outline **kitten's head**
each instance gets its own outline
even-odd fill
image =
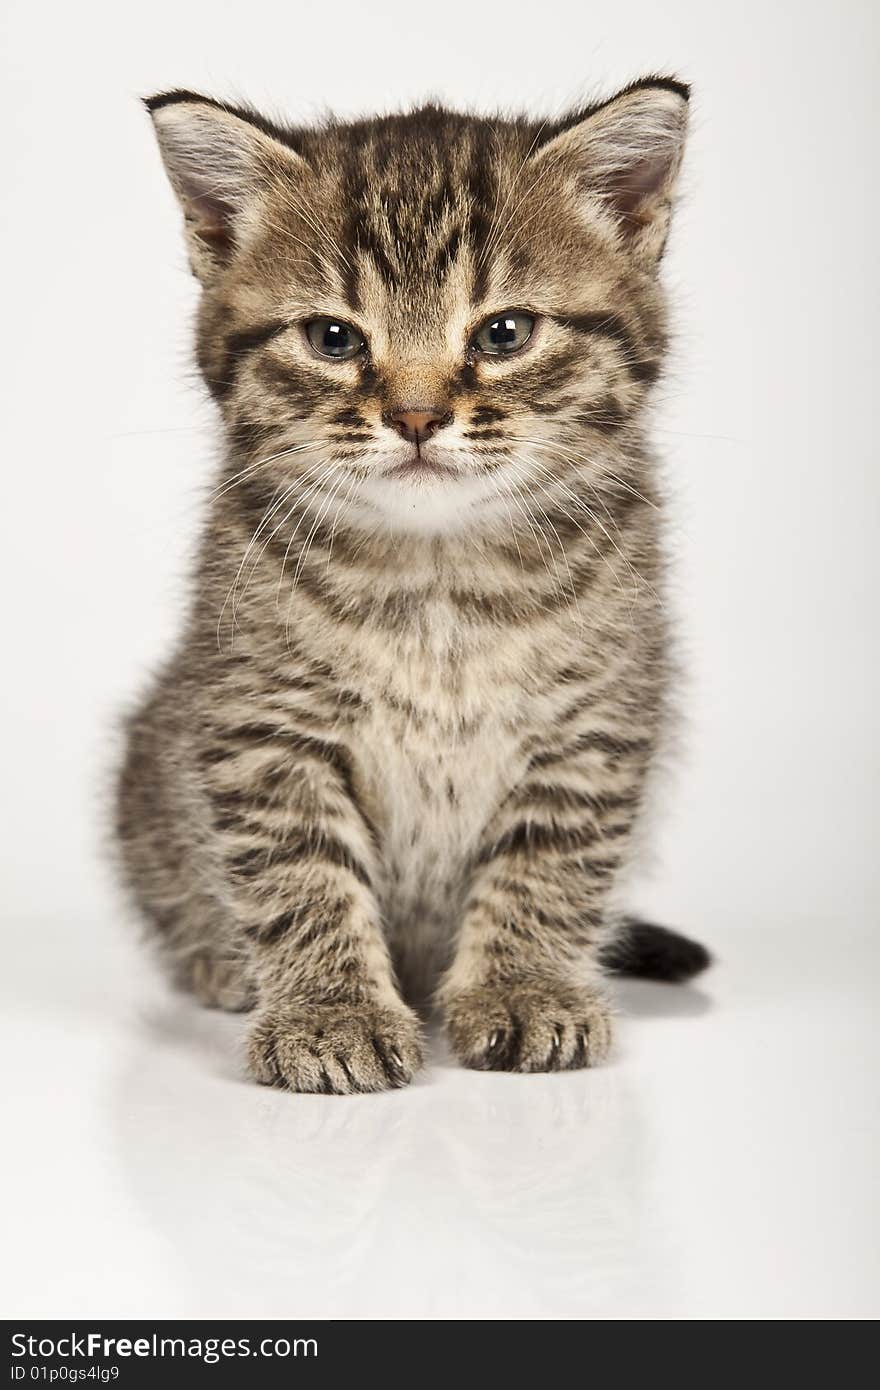
[[[649,78],[608,101],[553,122],[478,118],[429,106],[408,114],[294,130],[188,92],[173,92],[148,101],[169,176],[184,209],[190,261],[204,289],[199,324],[199,365],[221,407],[243,476],[236,485],[267,501],[285,490],[292,503],[343,512],[352,522],[433,532],[494,524],[542,496],[577,487],[583,474],[616,467],[659,366],[664,344],[663,311],[655,274],[665,241],[686,126],[687,89],[676,81]]]

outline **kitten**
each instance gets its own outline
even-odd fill
[[[708,963],[706,951],[681,936],[615,916],[614,893],[661,730],[670,676],[662,602],[657,480],[644,436],[644,414],[665,353],[665,311],[657,277],[685,135],[688,89],[675,80],[645,78],[606,102],[554,121],[484,119],[429,106],[408,114],[296,130],[183,90],[147,101],[169,177],[183,209],[189,258],[202,287],[197,360],[224,422],[227,457],[205,521],[184,638],[129,728],[117,824],[127,878],[176,977],[208,1005],[256,1010],[248,1052],[254,1078],[300,1091],[367,1092],[408,1082],[423,1060],[417,1006],[439,1002],[455,1054],[467,1067],[538,1071],[594,1065],[607,1054],[611,1033],[605,971],[684,979]]]

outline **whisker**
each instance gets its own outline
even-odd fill
[[[550,486],[559,488],[567,498],[574,502],[576,506],[581,508],[601,530],[636,578],[641,579],[637,574],[628,558],[620,549],[600,520],[587,505],[584,500],[565,486],[547,467],[536,460],[531,460],[531,466],[541,469],[542,473]],[[558,499],[556,504],[560,506]],[[564,509],[560,508],[565,515]]]
[[[556,498],[555,504],[566,518],[589,542],[606,565],[622,593],[624,592],[620,577],[608,557],[600,550],[595,541],[589,534],[562,505]],[[572,494],[572,498],[576,504],[602,532],[632,574],[635,579],[640,579],[630,562],[608,531],[593,511],[579,498]],[[558,480],[546,469],[534,459],[520,459],[528,468],[539,468],[549,481],[558,485]],[[546,488],[546,482],[541,485]]]
[[[576,588],[571,570],[565,545],[560,536],[547,511],[538,504],[538,510],[555,537],[567,571],[571,597],[579,619],[581,615]]]
[[[520,436],[509,436],[516,442],[527,444],[561,455],[578,466],[586,465],[591,468],[599,468],[600,478],[587,480],[589,486],[595,487],[603,476],[610,477],[626,491],[654,510],[661,510],[659,503],[647,497],[626,480],[609,468],[604,460],[599,464],[590,458],[578,453],[570,447],[557,442]]]
[[[303,444],[292,446],[264,458],[248,465],[233,477],[225,480],[213,490],[210,495],[211,501],[219,498],[257,471],[271,463],[275,462],[312,448],[321,447],[317,444],[311,442]]]
[[[290,498],[296,488],[300,487],[323,468],[320,461],[282,490],[281,495],[273,501],[264,513],[247,546],[235,577],[232,582],[222,605],[218,619],[218,643],[222,642],[220,634],[224,612],[231,599],[232,605],[230,640],[234,640],[238,602],[238,586],[250,555],[261,534],[271,520]],[[277,527],[260,551],[252,568],[245,587],[245,591],[266,547],[277,532]]]
[[[505,494],[515,504],[519,513],[529,528],[535,541],[544,569],[550,579],[554,579],[547,564],[540,532],[535,529],[521,496],[510,486],[503,483],[501,479],[495,478],[491,480],[494,491],[503,501]],[[521,550],[512,515],[504,502],[511,525],[511,530],[524,573],[526,572]],[[553,616],[555,611],[544,604],[537,604],[541,611]],[[562,587],[557,570],[556,577],[556,584],[561,593],[566,593]]]
[[[288,650],[290,650],[290,628],[292,608],[296,587],[315,535],[324,517],[332,504],[334,498],[345,480],[344,474],[331,490],[323,508],[317,515],[303,545],[294,574],[292,579],[285,618],[285,640]]]
[[[288,540],[282,559],[276,593],[276,605],[280,600],[280,595],[287,563],[295,539],[299,531],[299,528],[306,516],[306,510],[304,507],[302,514],[299,518]],[[326,472],[322,474],[316,485],[310,491],[308,496],[314,495],[315,491],[320,491],[327,479],[338,469],[335,461],[330,463]],[[284,521],[288,520],[292,513],[288,513]]]

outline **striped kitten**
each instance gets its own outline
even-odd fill
[[[679,980],[703,968],[708,955],[685,938],[615,916],[614,893],[661,728],[668,681],[655,470],[644,437],[645,410],[664,355],[666,316],[657,277],[685,135],[688,89],[675,80],[646,78],[604,103],[551,122],[477,118],[429,106],[408,114],[297,130],[185,91],[148,101],[167,172],[182,206],[191,265],[203,288],[197,334],[199,365],[224,421],[227,457],[204,526],[184,639],[130,725],[118,800],[118,830],[127,877],[176,977],[206,1004],[255,1011],[248,1056],[256,1079],[302,1091],[366,1092],[409,1082],[423,1059],[416,1005],[439,1001],[456,1057],[473,1068],[543,1071],[592,1065],[606,1056],[612,1031],[603,974],[614,969]]]

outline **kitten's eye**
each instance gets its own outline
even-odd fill
[[[506,311],[483,324],[474,335],[471,344],[479,352],[489,355],[501,355],[519,351],[531,337],[535,321],[532,315],[519,311]]]
[[[353,358],[361,352],[365,345],[364,337],[353,326],[342,321],[329,318],[318,318],[308,322],[305,326],[306,335],[313,349],[322,356],[339,360]]]

